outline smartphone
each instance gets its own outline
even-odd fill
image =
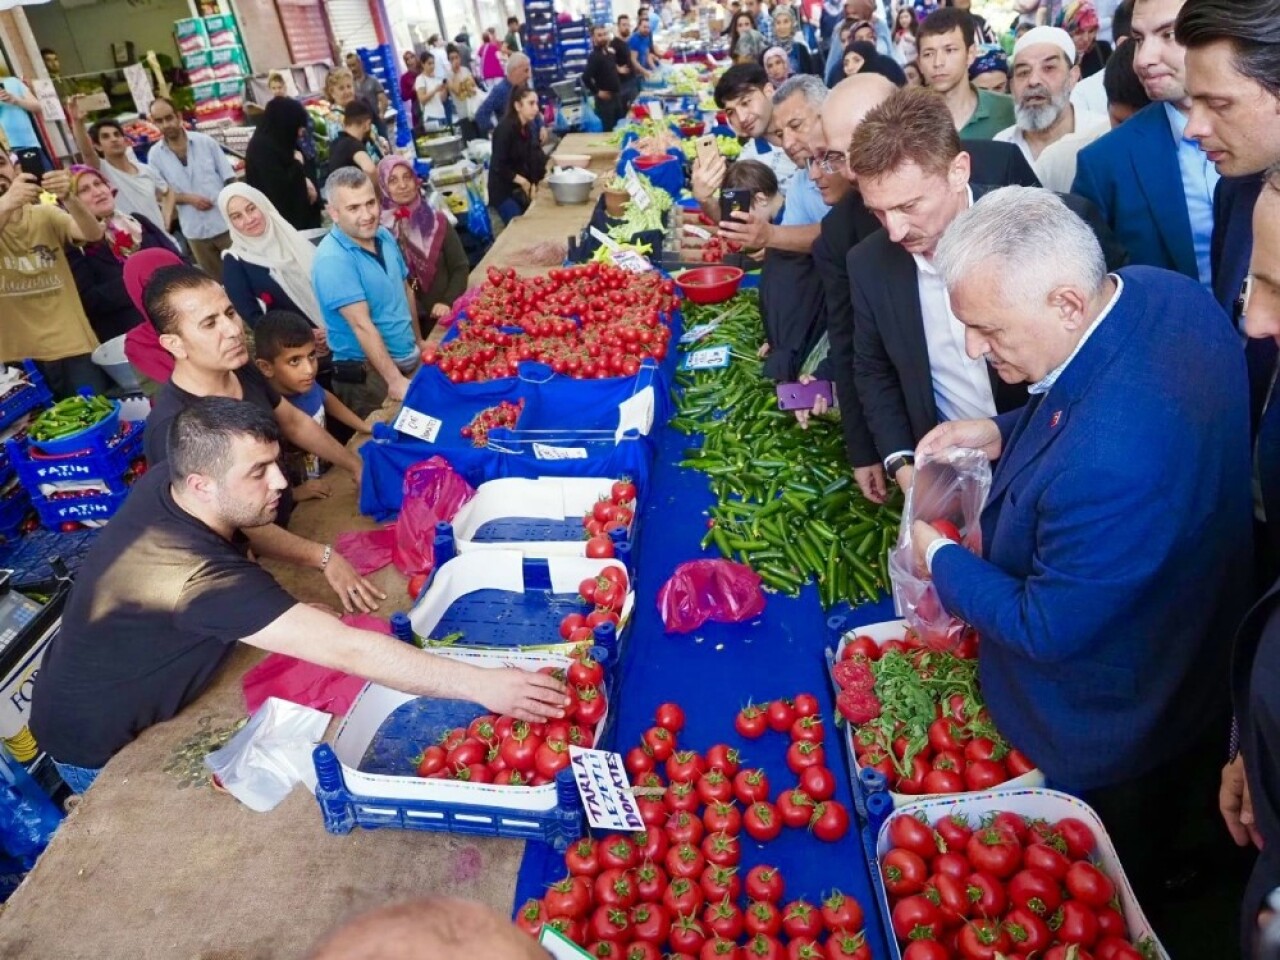
[[[731,188],[721,190],[720,201],[720,217],[721,221],[733,220],[732,213],[738,210],[745,212],[750,210],[752,203],[752,194],[750,190],[739,188]]]
[[[39,183],[45,171],[39,152],[35,150],[16,150],[20,172],[32,174]]]
[[[696,142],[696,152],[698,157],[703,163],[707,163],[715,158],[718,154],[718,147],[716,143],[716,139],[714,135],[705,135],[698,138]]]
[[[835,408],[834,394],[831,382],[827,380],[814,380],[808,383],[792,382],[782,382],[776,385],[777,402],[779,410],[788,411],[802,409],[809,410],[820,396],[825,398],[829,408]]]

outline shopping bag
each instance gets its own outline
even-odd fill
[[[421,573],[430,574],[434,567],[434,542],[437,523],[451,521],[460,507],[474,496],[475,489],[461,477],[442,456],[434,456],[411,467],[404,477],[404,493],[400,514],[395,526],[396,540],[393,552],[393,563],[408,578]]]
[[[680,564],[659,592],[657,602],[667,633],[686,633],[696,629],[709,620],[728,623],[750,620],[762,613],[765,603],[760,577],[748,566],[723,559],[703,559]]]
[[[603,132],[603,123],[596,113],[592,104],[591,98],[584,98],[582,105],[582,110],[580,122],[581,131],[587,133],[596,133]]]
[[[932,649],[951,649],[960,642],[966,625],[943,608],[932,580],[917,571],[912,530],[915,520],[921,520],[934,525],[977,555],[981,555],[982,539],[980,519],[991,485],[991,471],[989,459],[979,450],[952,448],[934,457],[917,461],[911,486],[906,496],[898,539],[889,557],[890,576],[896,603],[907,624]]]

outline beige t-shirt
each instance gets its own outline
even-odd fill
[[[99,344],[84,312],[65,252],[65,246],[71,242],[72,217],[64,211],[48,205],[33,205],[12,216],[0,232],[0,360],[13,363],[27,358],[49,362],[90,353]]]

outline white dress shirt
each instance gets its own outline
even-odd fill
[[[971,360],[965,350],[965,327],[955,316],[950,307],[948,294],[942,279],[930,261],[913,254],[916,265],[921,311],[928,352],[933,391],[940,421],[991,418],[997,413],[986,361],[982,358]]]

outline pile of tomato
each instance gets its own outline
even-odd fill
[[[547,275],[521,279],[513,269],[490,268],[485,282],[457,325],[457,335],[439,347],[429,345],[422,353],[423,363],[436,366],[454,383],[482,382],[516,375],[520,361],[534,360],[550,365],[555,372],[583,380],[635,375],[645,359],[664,360],[672,333],[662,316],[675,310],[679,302],[673,282],[652,271],[639,274],[596,263],[551,270]]]
[[[614,482],[608,498],[601,497],[583,517],[583,527],[589,537],[601,535],[609,535],[617,531],[629,531],[634,515],[637,493],[636,485],[627,477]]]
[[[495,428],[515,428],[526,401],[522,398],[516,401],[503,401],[496,405],[479,411],[466,426],[459,429],[462,436],[471,440],[474,447],[486,447],[489,431]]]
[[[1035,763],[1001,737],[977,691],[976,637],[968,630],[955,651],[931,650],[909,631],[903,639],[881,643],[862,635],[844,646],[832,673],[838,687],[837,710],[850,724],[857,768],[871,767],[882,773],[894,792],[911,795],[937,795],[986,790],[1036,770]],[[920,706],[932,704],[922,717]]]
[[[999,957],[1045,960],[1142,960],[1154,945],[1130,943],[1114,882],[1089,859],[1098,845],[1091,829],[1084,821],[1068,817],[1053,823],[1005,811],[991,814],[976,826],[960,815],[946,815],[933,824],[909,815],[899,815],[889,823],[890,850],[881,858],[881,875],[890,900],[893,932],[904,948],[904,960],[994,960]]]
[[[607,712],[604,667],[585,652],[576,654],[567,669],[543,668],[564,680],[570,703],[561,719],[535,724],[505,716],[486,714],[475,718],[468,726],[450,729],[416,759],[418,777],[518,786],[541,786],[552,782],[559,771],[570,764],[569,746],[594,747],[596,728]]]
[[[808,829],[818,840],[835,841],[847,834],[850,816],[834,798],[836,777],[826,766],[819,701],[808,693],[745,709],[736,722],[741,733],[753,739],[771,730],[788,735],[788,764],[798,782],[771,800],[769,779],[763,770],[743,767],[738,751],[719,743],[702,754],[678,748],[685,713],[676,703],[659,706],[654,724],[625,758],[646,828],[644,832],[579,840],[566,854],[567,877],[550,887],[544,898],[528,900],[517,912],[517,924],[535,936],[548,923],[597,957],[645,960],[667,957],[676,960],[872,960],[863,929],[864,909],[855,899],[833,890],[821,903],[785,898],[785,881],[779,869],[761,864],[740,875],[743,835],[761,844],[778,837],[784,826]]]
[[[610,623],[616,628],[620,625],[621,617],[629,591],[629,580],[626,572],[621,566],[611,565],[603,568],[598,576],[583,579],[579,585],[579,597],[591,607],[586,613],[572,612],[562,619],[559,628],[561,638],[567,642],[581,644],[590,642],[594,636],[594,629],[602,623]],[[604,540],[612,551],[612,541],[605,536],[588,541],[589,546],[596,539]]]

